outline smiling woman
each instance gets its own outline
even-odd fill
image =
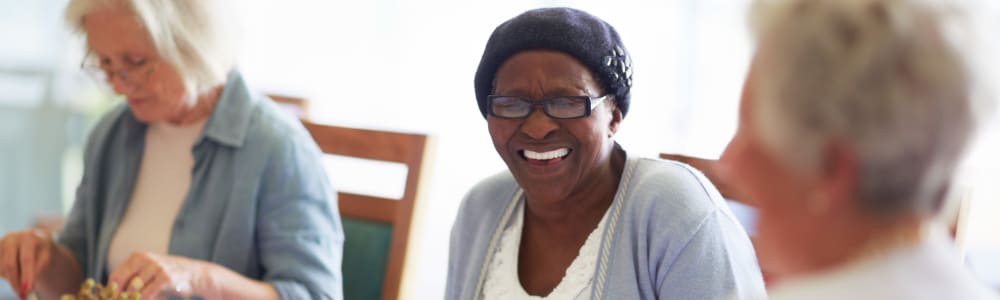
[[[532,99],[552,98],[541,102],[522,100],[542,104],[544,113],[534,112],[532,107],[518,119],[497,116],[501,107],[493,97],[488,104],[489,111],[488,126],[496,150],[526,191],[529,197],[537,200],[529,204],[531,212],[561,217],[572,212],[566,209],[572,207],[599,213],[588,216],[594,225],[610,204],[624,164],[625,154],[622,150],[614,151],[614,135],[622,118],[622,112],[611,102],[605,102],[592,112],[590,100],[601,96],[603,90],[587,68],[571,56],[562,52],[546,50],[526,50],[507,59],[496,73],[495,93],[502,95],[517,95]],[[555,101],[561,99],[567,102],[576,100],[577,105],[562,105],[575,108],[575,113],[557,118],[552,116]]]
[[[452,232],[446,299],[528,299],[538,297],[559,299],[714,299],[729,295],[742,299],[763,296],[763,285],[749,240],[712,185],[689,167],[679,163],[632,157],[614,139],[630,106],[631,60],[616,31],[607,23],[583,11],[565,8],[551,8],[528,11],[497,27],[488,43],[476,75],[476,96],[495,148],[509,169],[479,183],[465,196]]]

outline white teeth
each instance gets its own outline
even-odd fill
[[[562,157],[569,153],[569,148],[561,148],[554,150],[550,151],[541,153],[528,150],[524,150],[524,156],[529,159],[538,160],[547,160]]]

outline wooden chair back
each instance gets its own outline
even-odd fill
[[[272,99],[276,103],[285,110],[289,112],[299,118],[304,120],[308,119],[309,107],[308,100],[301,98],[297,97],[273,94],[269,94],[268,97]]]
[[[345,299],[397,299],[402,279],[410,226],[420,181],[428,139],[426,135],[371,130],[325,125],[303,121],[304,125],[324,153],[373,160],[405,164],[407,168],[404,191],[400,200],[342,192],[338,192],[339,208],[345,229],[344,276]],[[373,291],[370,278],[365,278],[367,272],[382,268],[382,263],[385,267],[380,291]],[[378,252],[388,243],[388,256],[383,263],[375,257],[373,262],[366,262],[374,252]],[[389,228],[388,232],[381,228]]]

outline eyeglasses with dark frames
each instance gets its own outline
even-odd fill
[[[608,94],[599,97],[581,96],[562,96],[552,97],[540,100],[534,100],[516,96],[491,95],[487,96],[487,101],[488,113],[495,117],[509,119],[520,119],[529,116],[534,110],[534,106],[541,106],[545,114],[554,119],[572,119],[588,117],[593,109],[599,104],[612,96],[612,94]]]

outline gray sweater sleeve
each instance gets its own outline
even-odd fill
[[[755,299],[764,295],[764,288],[754,250],[747,235],[715,188],[697,171],[685,165],[672,162],[642,159],[628,184],[628,194],[625,198],[618,230],[612,241],[609,256],[607,282],[603,299],[720,299],[735,294],[741,295],[739,299]]]
[[[739,241],[746,239],[745,235],[738,225],[722,211],[716,211],[707,216],[671,260],[663,260],[659,278],[657,295],[659,299],[723,299],[728,296],[736,295],[738,299],[763,299],[762,279],[752,251]]]

